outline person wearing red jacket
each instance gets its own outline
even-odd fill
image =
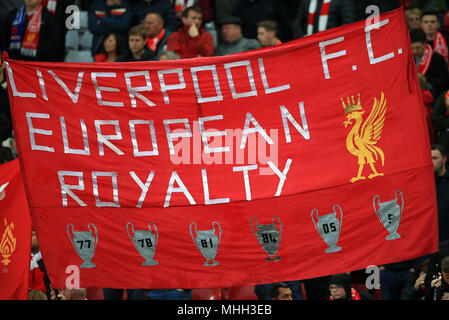
[[[214,43],[213,36],[202,27],[202,13],[200,7],[192,6],[187,8],[183,11],[182,18],[183,26],[178,29],[178,31],[172,33],[167,40],[167,51],[173,51],[178,54],[180,58],[190,58],[208,56],[212,56],[214,53]]]

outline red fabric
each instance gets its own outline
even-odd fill
[[[426,48],[423,56],[418,67],[418,72],[424,75],[426,74],[430,66],[431,61],[433,54],[433,50],[431,46],[427,44],[426,43]]]
[[[298,279],[310,278],[409,259],[437,251],[438,237],[434,176],[419,85],[403,11],[397,10],[380,16],[381,28],[371,30],[369,38],[363,21],[276,46],[229,56],[139,63],[66,64],[6,60],[6,65],[17,145],[33,215],[38,223],[38,239],[53,287],[65,287],[67,266],[79,266],[80,287],[139,288],[202,288],[242,286]],[[400,238],[389,240],[390,233],[376,215],[379,210],[376,195],[382,203],[396,200],[394,212],[400,214],[397,232]],[[352,95],[355,101],[352,109],[364,109],[346,114],[342,104]],[[337,236],[337,248],[323,241],[329,233]],[[357,130],[356,116],[363,118],[365,134]],[[359,137],[363,136],[368,144],[351,145]],[[360,164],[365,179],[355,181]],[[334,219],[328,223],[316,225],[323,216]],[[370,163],[384,176],[374,176]],[[355,104],[360,92],[360,106]]]
[[[96,54],[94,57],[95,62],[107,62],[107,55],[104,53],[98,53],[100,54]]]
[[[0,296],[0,300],[27,300],[28,296],[28,285],[30,265],[31,235],[31,219],[22,180],[20,168],[18,160],[14,160],[0,166],[0,189],[4,184],[9,183],[4,190],[4,194],[0,193]]]
[[[171,33],[167,40],[167,51],[174,51],[179,55],[181,59],[186,58],[195,58],[200,56],[205,57],[212,56],[214,53],[214,44],[212,35],[210,33],[206,32],[205,28],[201,28],[198,36],[193,38],[189,36],[188,32],[189,26],[182,26],[178,31]]]
[[[29,286],[30,290],[39,290],[44,292],[44,294],[47,290],[44,281],[44,274],[38,267],[31,270],[29,276]]]

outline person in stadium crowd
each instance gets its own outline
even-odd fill
[[[147,37],[146,39],[147,45],[155,54],[155,59],[158,60],[163,52],[166,51],[166,45],[168,37],[170,33],[164,26],[164,21],[162,15],[156,12],[151,12],[146,15],[143,25],[145,29]]]
[[[222,42],[217,45],[215,52],[215,56],[220,56],[238,53],[256,49],[260,48],[260,43],[255,39],[248,39],[242,35],[241,24],[241,20],[237,17],[233,17],[231,16],[226,18],[220,23],[221,27]]]
[[[102,49],[100,53],[96,54],[94,58],[95,62],[114,62],[121,56],[125,53],[125,47],[124,42],[121,35],[117,33],[110,33],[104,40]]]
[[[123,55],[116,60],[118,62],[126,62],[147,61],[151,61],[155,60],[155,53],[147,46],[145,29],[142,25],[138,25],[131,28],[128,34],[128,44],[129,48],[124,55]]]
[[[206,31],[202,24],[202,12],[200,8],[192,5],[184,10],[182,16],[182,21],[183,25],[175,32],[170,35],[167,40],[167,51],[173,51],[179,55],[181,59],[186,58],[205,57],[214,55],[214,41],[212,35]]]

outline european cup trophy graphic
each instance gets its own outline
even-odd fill
[[[336,245],[339,239],[342,224],[343,212],[339,205],[335,204],[333,207],[334,212],[329,213],[324,215],[318,216],[318,210],[314,208],[311,212],[311,217],[315,227],[318,233],[323,240],[329,247],[324,251],[327,253],[332,253],[340,251],[342,248]],[[336,209],[338,209],[340,216],[339,220],[337,217],[337,213]],[[318,222],[314,221],[318,218]]]
[[[130,239],[136,249],[139,253],[145,260],[142,264],[142,266],[153,266],[158,264],[158,261],[153,260],[158,240],[158,232],[155,224],[150,222],[148,224],[148,230],[134,230],[134,226],[132,222],[128,222],[126,226],[127,232]],[[151,224],[155,232],[156,233],[151,233]],[[131,233],[130,230],[130,225],[131,227]]]
[[[84,262],[78,267],[83,268],[93,268],[97,266],[93,263],[91,261],[95,253],[98,241],[98,234],[97,229],[95,225],[91,223],[88,224],[88,231],[75,231],[73,224],[69,223],[67,225],[67,232],[70,240],[74,248],[78,255]],[[94,237],[93,232],[95,235]]]
[[[209,230],[197,230],[197,226],[193,221],[190,225],[190,234],[193,241],[195,245],[206,260],[203,265],[206,266],[215,266],[219,264],[219,262],[215,260],[218,251],[218,247],[220,243],[221,237],[221,228],[220,224],[216,221],[212,222],[213,229]],[[219,231],[218,237],[216,234],[215,226],[217,226]],[[193,235],[192,226],[196,235],[196,236]]]
[[[257,219],[258,218],[252,217],[250,222],[252,230],[258,241],[264,250],[269,256],[264,260],[269,261],[278,261],[282,259],[278,256],[276,254],[279,248],[280,243],[282,234],[282,222],[278,216],[273,216],[272,219],[273,223],[269,224],[258,224]],[[279,231],[276,227],[276,219],[278,221]],[[257,232],[255,229],[256,226]]]
[[[403,192],[399,190],[395,192],[395,199],[390,201],[384,202],[380,202],[380,198],[378,194],[373,197],[373,207],[377,217],[381,223],[387,230],[389,234],[386,238],[386,240],[392,240],[402,238],[397,232],[399,226],[403,211],[404,203]],[[398,200],[398,195],[400,195],[400,205],[399,207]],[[376,206],[376,201],[378,206]]]

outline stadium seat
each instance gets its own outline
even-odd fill
[[[80,41],[78,31],[76,30],[68,30],[65,37],[65,46],[66,50],[78,50],[79,48]]]
[[[222,300],[222,289],[220,288],[200,288],[196,289],[192,289],[192,300]]]
[[[70,50],[67,55],[65,59],[65,62],[93,62],[94,60],[91,54],[90,50],[84,50],[80,51],[76,50]]]
[[[254,291],[255,287],[256,286],[252,285],[250,286],[232,287],[227,290],[226,296],[226,300],[258,300],[258,298]]]

